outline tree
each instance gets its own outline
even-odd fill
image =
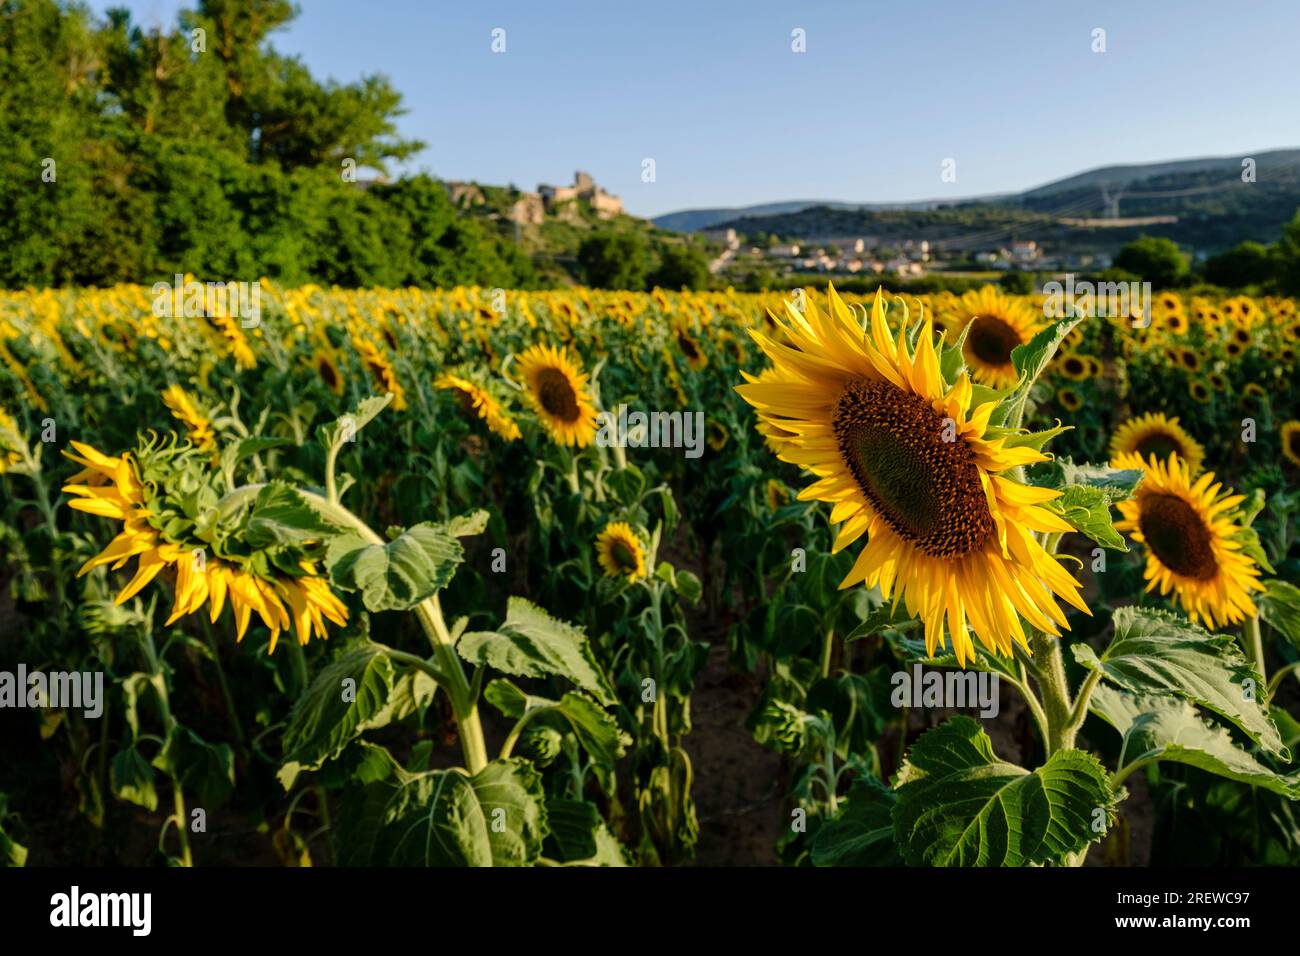
[[[1274,276],[1276,265],[1273,254],[1268,247],[1256,242],[1247,241],[1207,259],[1202,270],[1207,282],[1227,288],[1238,289],[1268,283]]]
[[[1190,260],[1173,241],[1165,238],[1143,236],[1121,248],[1113,263],[1114,267],[1136,275],[1142,280],[1150,282],[1157,287],[1164,288],[1178,285],[1189,274]]]
[[[1300,296],[1300,209],[1294,219],[1284,228],[1282,236],[1274,250],[1277,283],[1285,295]]]
[[[583,240],[578,249],[578,260],[583,270],[587,284],[595,288],[643,290],[651,266],[649,244],[640,232],[610,230],[595,233]]]
[[[666,245],[660,249],[660,262],[658,267],[651,275],[649,281],[651,285],[673,290],[686,289],[700,289],[708,286],[709,276],[708,261],[704,253],[693,245]]]
[[[1024,295],[1033,294],[1035,287],[1035,277],[1032,272],[1028,273],[1017,270],[1013,270],[1001,277],[999,284],[1003,290],[1009,294]]]

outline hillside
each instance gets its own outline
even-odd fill
[[[1243,183],[1241,157],[1217,157],[1138,165],[1109,166],[1091,170],[1015,194],[942,203],[927,201],[908,204],[780,203],[742,209],[736,217],[711,222],[709,227],[734,228],[743,234],[762,232],[790,238],[867,235],[883,239],[926,239],[950,249],[975,250],[1028,239],[1080,254],[1112,252],[1140,234],[1165,236],[1197,252],[1212,253],[1246,240],[1273,242],[1300,207],[1300,149],[1254,153],[1256,182]],[[710,216],[719,210],[696,210],[661,216],[655,223],[689,222],[694,214]],[[1149,222],[1153,216],[1170,221]]]

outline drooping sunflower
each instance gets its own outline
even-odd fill
[[[0,474],[3,474],[11,468],[22,463],[22,454],[17,450],[22,438],[16,422],[4,409],[0,407]]]
[[[347,610],[309,561],[300,561],[301,577],[276,572],[269,577],[256,574],[235,562],[207,555],[207,543],[175,541],[153,524],[158,517],[149,503],[152,494],[140,477],[132,455],[107,456],[91,446],[73,441],[66,456],[84,467],[61,490],[74,497],[69,508],[123,522],[123,529],[100,553],[83,564],[78,577],[104,564],[120,570],[133,557],[138,559],[135,574],[114,600],[119,605],[130,599],[167,568],[175,574],[174,602],[167,626],[210,603],[210,620],[215,624],[228,598],[237,627],[237,641],[243,638],[254,610],[270,631],[270,652],[275,649],[280,633],[293,627],[301,644],[307,643],[313,635],[326,638],[325,619],[343,627],[347,621]]]
[[[973,388],[966,372],[945,384],[929,320],[919,332],[914,350],[907,345],[907,306],[896,340],[886,321],[883,294],[875,295],[868,333],[831,287],[829,314],[823,315],[809,298],[802,313],[788,306],[786,321],[771,317],[783,333],[783,341],[753,329],[750,334],[774,364],[770,380],[747,375],[737,390],[762,418],[795,436],[778,447],[778,457],[807,469],[820,479],[802,490],[798,499],[832,502],[831,521],[841,525],[832,549],[837,552],[867,534],[867,541],[840,587],[875,586],[924,622],[928,652],[950,642],[961,664],[975,653],[966,622],[987,648],[1010,656],[1015,641],[1028,648],[1022,617],[1038,630],[1057,637],[1067,622],[1053,594],[1088,614],[1076,580],[1037,541],[1032,532],[1065,532],[1071,527],[1043,506],[1061,492],[1021,484],[1008,474],[1013,468],[1048,459],[1034,448],[1008,445],[1008,434],[990,435],[989,423],[996,401],[972,409]]]
[[[1209,628],[1239,622],[1257,612],[1249,593],[1262,589],[1256,562],[1243,551],[1234,510],[1246,497],[1225,492],[1210,471],[1195,480],[1186,462],[1171,454],[1163,463],[1153,455],[1144,461],[1138,454],[1125,454],[1114,461],[1116,467],[1142,469],[1146,473],[1133,498],[1116,504],[1124,519],[1114,525],[1146,548],[1147,562],[1144,574],[1148,589],[1166,596],[1172,592],[1193,623],[1204,620]]]
[[[1110,453],[1112,461],[1122,455],[1134,453],[1143,458],[1154,456],[1162,460],[1172,453],[1188,464],[1190,471],[1194,475],[1198,472],[1204,459],[1204,448],[1180,426],[1178,417],[1168,418],[1162,413],[1153,412],[1128,420],[1116,430],[1110,442]]]
[[[769,509],[774,512],[790,502],[790,491],[784,483],[776,479],[768,479],[764,490],[766,503]]]
[[[342,395],[344,390],[344,381],[339,369],[336,358],[331,349],[320,348],[312,355],[312,366],[326,387],[336,395]]]
[[[537,344],[526,350],[519,358],[519,367],[525,386],[525,398],[556,442],[581,448],[589,445],[596,435],[596,411],[588,390],[588,376],[582,369],[579,359],[567,348]]]
[[[391,392],[394,396],[391,407],[396,411],[404,410],[407,406],[404,389],[397,376],[393,364],[380,347],[369,338],[363,335],[354,335],[353,342],[374,382],[375,386],[383,392]]]
[[[475,414],[484,421],[491,431],[507,441],[511,441],[521,438],[522,434],[517,424],[494,395],[485,388],[463,376],[452,373],[443,373],[436,378],[434,384],[436,388],[453,391],[461,401],[467,413]]]
[[[968,291],[939,318],[954,338],[969,324],[963,350],[966,362],[976,382],[995,388],[1001,388],[1014,384],[1018,378],[1010,355],[1014,348],[1029,341],[1044,326],[1025,301],[1008,297],[992,286],[986,286],[977,291]]]
[[[1296,466],[1300,466],[1300,421],[1290,420],[1283,424],[1281,431],[1281,446],[1284,457]]]
[[[607,525],[597,536],[596,543],[598,561],[607,577],[625,577],[630,580],[635,580],[645,575],[646,569],[645,559],[646,555],[645,549],[639,537],[627,522],[614,522]]]
[[[216,438],[210,421],[198,408],[191,396],[180,385],[174,384],[167,387],[161,394],[162,401],[171,412],[173,417],[184,424],[189,438],[196,447],[204,451],[213,451],[216,446]]]

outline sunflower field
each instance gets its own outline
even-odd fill
[[[840,296],[833,289],[761,293],[282,288],[262,279],[257,316],[232,313],[210,286],[190,303],[138,286],[0,294],[0,863],[120,865],[676,865],[725,862],[820,866],[1282,864],[1300,861],[1300,603],[1297,303],[1291,299],[1156,294],[1148,314],[1048,316],[1042,296],[1009,296],[991,287],[965,294]],[[53,698],[57,673],[103,691],[73,704]]]

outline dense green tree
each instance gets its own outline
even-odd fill
[[[1268,247],[1260,243],[1247,241],[1207,259],[1202,269],[1205,280],[1213,284],[1227,288],[1241,288],[1266,284],[1272,279],[1276,270],[1276,264],[1273,254]]]
[[[701,289],[707,287],[709,280],[708,260],[704,252],[694,245],[671,244],[661,247],[659,265],[649,277],[649,285],[673,290],[688,289]]]
[[[1115,268],[1134,274],[1143,281],[1149,281],[1157,288],[1165,288],[1178,285],[1189,274],[1190,260],[1174,242],[1166,238],[1143,236],[1122,247],[1113,262]]]
[[[1287,295],[1300,296],[1300,209],[1285,228],[1282,236],[1275,248],[1276,280],[1282,292]]]
[[[648,241],[641,233],[627,231],[605,230],[593,234],[582,241],[578,250],[578,259],[588,285],[601,288],[644,289],[652,263]]]

